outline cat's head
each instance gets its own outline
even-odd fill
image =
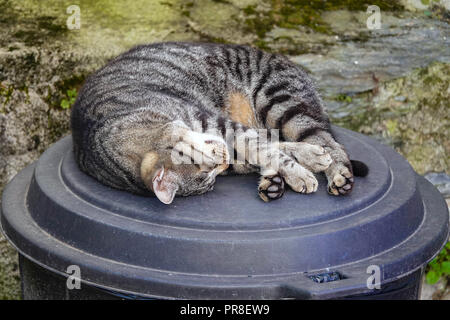
[[[218,166],[211,170],[205,170],[200,166],[193,164],[182,164],[169,168],[162,167],[155,171],[152,181],[151,188],[160,201],[166,204],[170,204],[176,195],[183,196],[187,196],[197,194],[201,194],[206,192],[212,190],[217,176],[219,174],[227,168],[227,165]]]

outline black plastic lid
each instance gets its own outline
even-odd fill
[[[138,196],[106,187],[79,171],[73,157],[71,138],[66,137],[47,150],[37,162],[18,174],[3,193],[1,224],[6,235],[23,255],[48,269],[63,275],[69,265],[80,265],[82,281],[101,287],[144,296],[175,298],[278,298],[333,297],[339,294],[355,294],[367,291],[368,266],[380,266],[382,283],[391,281],[417,270],[433,257],[445,243],[448,235],[448,208],[442,197],[432,185],[415,173],[405,159],[391,149],[367,137],[344,129],[334,128],[338,140],[345,145],[352,159],[362,160],[370,167],[368,177],[355,179],[355,188],[349,196],[335,197],[327,194],[325,177],[319,176],[319,191],[306,196],[288,190],[282,199],[268,203],[261,201],[256,193],[258,176],[230,176],[218,178],[214,191],[200,196],[175,199],[171,205],[164,205],[155,198]],[[314,274],[339,274],[333,282],[317,283]]]

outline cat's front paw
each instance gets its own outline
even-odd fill
[[[286,183],[295,191],[299,193],[303,193],[307,194],[312,193],[317,191],[318,186],[318,182],[316,178],[312,172],[301,166],[297,164],[297,166],[295,166],[295,170],[286,170],[284,169],[282,174],[285,179]]]
[[[354,178],[352,173],[344,164],[338,164],[333,166],[327,173],[328,185],[328,193],[336,196],[341,195],[345,195],[351,192],[354,182]]]
[[[285,187],[283,179],[278,173],[274,172],[262,176],[259,184],[258,191],[259,195],[263,201],[267,202],[278,199],[282,197],[285,191]]]
[[[211,171],[216,169],[219,174],[228,168],[230,158],[227,145],[223,139],[213,135],[200,133],[189,131],[183,135],[174,147],[172,153],[172,161],[177,164],[186,163],[193,163],[198,164],[201,169],[205,171]]]
[[[330,155],[323,147],[303,142],[286,142],[281,144],[281,148],[285,153],[293,158],[298,163],[309,170],[313,172],[321,172],[326,170],[332,163],[332,159]]]
[[[229,165],[229,155],[226,143],[217,139],[205,139],[202,146],[203,158],[203,165],[212,168],[220,168],[220,172],[221,172],[227,169]]]

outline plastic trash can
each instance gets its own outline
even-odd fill
[[[101,299],[106,298],[171,299],[418,299],[423,268],[440,250],[447,241],[449,217],[446,202],[432,185],[414,172],[406,160],[392,149],[360,134],[334,127],[335,134],[346,147],[351,157],[365,162],[371,168],[368,177],[355,179],[355,188],[349,196],[335,197],[327,194],[325,177],[319,176],[319,191],[306,196],[288,190],[281,200],[264,203],[257,195],[257,175],[218,177],[214,191],[200,196],[175,199],[171,205],[164,205],[155,198],[138,196],[106,187],[80,171],[73,158],[71,136],[64,138],[47,150],[38,161],[22,171],[7,185],[2,198],[1,226],[5,235],[19,252],[23,298],[28,299]],[[72,288],[66,284],[73,280],[72,268],[78,268],[82,289]]]

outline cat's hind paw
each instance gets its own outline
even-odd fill
[[[347,167],[342,164],[337,164],[329,174],[327,171],[328,185],[328,193],[336,196],[341,195],[345,195],[351,192],[354,182],[354,178],[352,173]]]
[[[269,173],[262,176],[259,185],[258,189],[258,193],[260,197],[263,201],[267,202],[278,199],[282,197],[285,191],[285,186],[283,178],[277,173],[273,172],[274,173]]]
[[[282,150],[288,155],[294,159],[298,163],[307,169],[315,173],[325,171],[332,164],[332,159],[330,155],[323,147],[303,142],[285,142],[280,145]]]
[[[318,182],[313,173],[308,170],[297,164],[297,169],[291,173],[288,172],[287,175],[283,170],[282,174],[286,182],[295,192],[307,194],[312,193],[317,191],[318,187]]]

